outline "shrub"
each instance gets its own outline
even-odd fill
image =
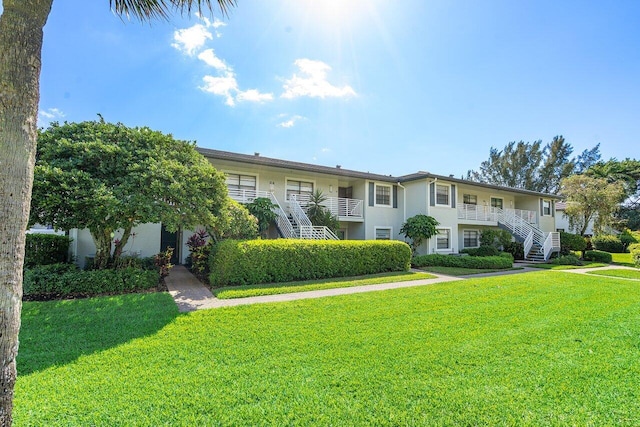
[[[634,233],[629,230],[624,230],[623,232],[618,235],[618,237],[622,243],[625,250],[629,250],[628,249],[631,244],[637,244],[638,242],[637,237],[633,235],[636,233]]]
[[[71,240],[68,236],[64,236],[51,234],[34,234],[26,234],[25,257],[24,262],[25,267],[29,267],[39,265],[46,265],[66,262],[68,257],[68,250]]]
[[[624,253],[624,246],[621,240],[617,237],[613,235],[600,235],[592,237],[591,242],[594,248],[599,251],[603,251],[611,253]]]
[[[636,267],[640,267],[640,248],[638,249],[636,249],[631,252],[631,257],[632,261]]]
[[[560,235],[561,244],[560,255],[569,255],[573,251],[582,251],[586,250],[587,244],[586,240],[580,235],[571,233],[561,232]]]
[[[514,257],[511,253],[507,252],[501,252],[497,255],[499,256],[508,259],[513,263],[514,259]]]
[[[607,252],[595,250],[585,251],[584,259],[587,261],[592,261],[606,263],[612,263],[612,255]]]
[[[466,248],[461,250],[460,253],[465,253],[471,256],[497,256],[501,253],[498,249],[493,246],[484,245],[477,248]]]
[[[171,259],[173,255],[174,249],[175,248],[169,247],[163,252],[159,253],[154,256],[154,263],[158,270],[160,274],[160,276],[164,278],[168,275],[170,270],[173,266],[171,263]]]
[[[324,241],[280,239],[276,240],[262,240],[242,241],[226,240],[213,245],[210,257],[210,283],[214,286],[241,285],[327,278],[371,274],[392,271],[405,271],[410,267],[411,251],[407,244],[397,241]]]
[[[499,229],[483,229],[480,238],[480,246],[492,246],[499,250],[503,248],[511,242],[512,238],[511,234],[505,230]]]
[[[109,293],[118,293],[149,289],[157,286],[159,282],[159,273],[155,270],[144,270],[133,268],[81,271],[73,264],[52,264],[54,265],[38,266],[25,270],[23,289],[24,296],[28,299],[49,299],[67,297],[81,297]]]
[[[640,243],[632,243],[634,244],[630,244],[627,249],[628,249],[629,252],[632,252],[636,250],[640,250]]]
[[[146,257],[142,258],[134,255],[135,256],[120,256],[115,262],[113,266],[114,269],[135,268],[143,270],[157,270],[159,269],[155,266],[154,257]]]
[[[416,267],[435,266],[482,269],[500,269],[511,268],[513,263],[511,257],[498,256],[478,257],[471,256],[465,257],[436,254],[422,255],[414,257],[411,264]]]
[[[504,251],[509,253],[513,256],[514,260],[524,260],[524,246],[522,242],[518,242],[514,241],[515,242],[510,242],[504,247]]]
[[[583,265],[582,261],[577,257],[575,255],[569,254],[567,255],[562,255],[552,260],[551,261],[552,264],[561,265],[572,265],[579,266]]]

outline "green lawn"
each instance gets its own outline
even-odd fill
[[[608,269],[602,270],[597,271],[589,272],[589,274],[605,276],[617,277],[640,280],[640,270],[618,269]]]
[[[346,278],[336,278],[317,280],[252,285],[227,287],[212,289],[212,293],[219,299],[223,299],[242,298],[254,296],[282,294],[288,293],[350,287],[378,284],[393,282],[398,282],[427,279],[435,278],[435,276],[426,273],[406,272],[393,272]]]
[[[612,253],[612,259],[613,263],[627,266],[634,267],[634,265],[631,258],[631,254],[629,253]]]
[[[542,271],[538,272],[327,298],[199,311],[177,316],[174,303],[165,295],[132,295],[65,302],[25,303],[15,406],[15,426],[251,425],[640,425],[639,375],[640,293],[637,283],[626,280]]]
[[[427,267],[421,267],[422,270],[439,274],[451,275],[452,276],[465,276],[469,275],[487,273],[507,271],[514,270],[522,270],[522,267],[518,267],[507,269],[482,269],[466,268],[450,267],[432,266]]]
[[[561,265],[549,263],[530,264],[529,266],[535,268],[553,270],[562,270],[575,269],[590,268],[603,267],[609,265],[605,263],[593,262],[585,261],[584,265],[580,266],[568,265]]]

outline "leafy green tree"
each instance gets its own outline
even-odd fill
[[[340,226],[339,221],[327,208],[322,205],[327,199],[321,190],[316,190],[309,200],[306,213],[310,220],[314,226],[325,226],[335,233],[336,233]]]
[[[555,136],[552,141],[543,147],[540,140],[532,143],[518,142],[510,142],[500,151],[492,146],[489,159],[481,163],[479,171],[469,170],[466,178],[473,181],[548,193],[558,193],[561,179],[584,170],[600,159],[599,144],[590,150],[584,150],[578,157],[571,157],[573,149],[562,136]]]
[[[0,425],[11,425],[13,392],[16,377],[15,360],[18,349],[18,335],[20,324],[25,236],[29,215],[37,139],[37,120],[43,29],[51,10],[53,0],[3,0],[0,22],[0,151],[5,161],[0,168],[0,223],[3,227],[3,237],[0,241],[0,310],[3,314],[3,320],[0,324],[0,343],[3,368],[0,374]],[[110,4],[117,15],[137,18],[144,21],[156,18],[167,18],[171,12],[189,13],[193,10],[202,11],[206,9],[212,12],[215,3],[225,14],[228,7],[235,5],[235,0],[116,0],[109,0]]]
[[[640,161],[633,159],[627,158],[621,161],[614,158],[606,162],[599,162],[591,166],[586,172],[587,175],[605,179],[609,182],[620,182],[624,185],[625,196],[619,210],[615,213],[616,223],[615,225],[620,228],[628,227],[635,230],[640,229]]]
[[[220,211],[220,213],[215,219],[209,230],[211,235],[216,242],[225,239],[235,239],[239,240],[254,239],[258,237],[258,219],[250,213],[248,209],[239,203],[231,199],[227,199]]]
[[[603,178],[595,178],[584,175],[575,175],[565,178],[561,181],[561,194],[566,201],[565,215],[569,218],[570,229],[577,230],[579,235],[584,235],[590,221],[594,220],[594,230],[596,234],[601,233],[605,227],[611,224],[613,217],[625,195],[623,184],[619,182],[609,182]]]
[[[53,124],[39,135],[31,214],[31,222],[50,224],[59,229],[88,228],[96,246],[95,267],[104,268],[117,261],[134,227],[140,223],[161,222],[172,232],[182,226],[188,228],[200,225],[211,226],[226,198],[226,188],[223,174],[219,172],[194,148],[194,144],[175,140],[170,136],[145,128],[129,128],[121,124],[111,124],[101,120],[78,123]],[[123,237],[112,245],[114,232],[123,229]]]
[[[270,224],[274,222],[277,217],[277,215],[274,210],[276,206],[270,199],[261,197],[254,199],[252,203],[246,204],[247,210],[258,220],[258,231],[263,238],[266,238],[266,234],[269,228]]]
[[[436,227],[440,224],[436,219],[430,216],[422,214],[419,214],[407,219],[407,220],[402,226],[399,233],[412,240],[411,245],[412,251],[414,254],[423,241],[429,239],[438,233]]]

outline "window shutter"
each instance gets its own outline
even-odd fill
[[[452,208],[456,208],[456,186],[453,184],[451,184],[451,206]]]
[[[369,185],[369,206],[374,206],[375,196],[375,184],[372,182],[370,182]]]
[[[393,204],[393,208],[397,208],[398,206],[397,196],[398,192],[397,189],[398,191],[397,185],[394,185],[392,191]]]
[[[555,217],[555,201],[551,201],[550,204],[551,213],[552,217]]]
[[[540,198],[540,215],[541,217],[544,216],[544,203],[542,198]]]
[[[432,182],[430,185],[430,203],[429,201],[430,206],[435,206],[435,182]]]

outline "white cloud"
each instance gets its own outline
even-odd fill
[[[251,89],[246,91],[239,91],[236,98],[239,101],[260,102],[273,101],[273,93],[262,93],[255,89]]]
[[[216,56],[213,49],[208,49],[203,51],[198,55],[198,59],[202,60],[204,62],[208,65],[219,70],[226,71],[232,69],[226,65],[223,60]]]
[[[304,119],[304,117],[299,115],[294,115],[289,118],[289,119],[282,122],[277,125],[280,127],[286,128],[290,128],[292,127],[300,120]],[[281,118],[287,117],[287,115],[286,114],[282,114],[278,116]]]
[[[39,111],[39,115],[44,119],[51,120],[65,117],[65,115],[62,111],[57,108],[50,108],[48,109]]]
[[[238,92],[238,86],[234,74],[229,72],[224,77],[218,77],[207,75],[203,77],[204,85],[199,88],[206,92],[212,93],[216,95],[223,96],[226,98],[226,104],[233,107],[235,104],[234,94]]]
[[[348,85],[342,87],[338,87],[333,85],[327,81],[327,73],[332,69],[325,62],[307,59],[297,59],[294,63],[299,69],[302,76],[294,74],[292,78],[285,81],[283,86],[284,92],[280,97],[291,99],[304,96],[321,98],[332,97],[345,97],[356,96],[356,93],[352,87]]]
[[[204,25],[198,23],[188,28],[178,30],[174,32],[174,39],[175,43],[172,44],[173,47],[188,55],[192,55],[206,43],[207,39],[211,40],[213,38],[211,32],[208,31]]]

